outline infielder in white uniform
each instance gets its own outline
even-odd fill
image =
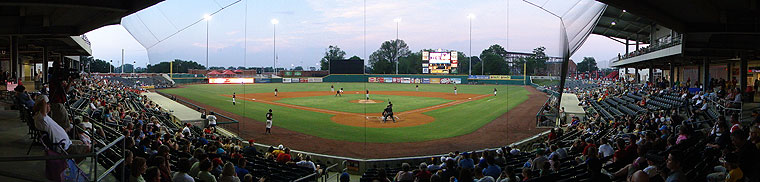
[[[233,93],[232,98],[232,102],[234,106],[236,103],[235,99],[236,97],[236,93]]]

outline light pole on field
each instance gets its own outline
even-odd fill
[[[471,13],[466,17],[469,19],[469,40],[470,38],[469,45],[470,58],[469,61],[469,75],[472,75],[472,62],[471,60],[473,56],[472,53],[472,21],[475,17],[475,15]]]
[[[399,28],[399,24],[401,20],[401,18],[398,18],[394,19],[394,23],[395,21],[397,26],[396,29],[396,42],[395,40],[396,46],[396,51],[395,55],[396,63],[396,74],[398,74],[399,56],[399,40],[398,36]]]
[[[273,74],[276,74],[276,63],[277,59],[276,44],[276,27],[279,22],[277,19],[273,19],[270,21],[273,25],[273,61]]]
[[[208,58],[209,50],[208,52],[209,46],[209,21],[211,20],[212,16],[208,14],[205,14],[203,17],[206,22],[206,57],[206,68],[208,71],[209,67],[209,62]]]

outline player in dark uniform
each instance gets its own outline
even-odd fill
[[[383,122],[384,124],[389,116],[395,124],[396,122],[396,121],[393,115],[392,107],[392,103],[391,105],[389,101],[389,105],[384,109],[383,114]]]
[[[365,91],[366,100],[369,100],[369,93],[368,89],[366,90]]]
[[[232,98],[232,102],[234,106],[236,103],[235,99],[236,97],[236,93],[233,93]]]
[[[268,113],[266,113],[266,120],[267,118],[266,125],[266,129],[265,134],[271,134],[272,120],[273,116],[272,112],[272,108],[271,110],[270,108]]]
[[[342,96],[341,91],[339,90],[337,90],[335,96],[337,97],[338,96]]]

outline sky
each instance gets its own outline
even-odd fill
[[[404,40],[414,52],[424,49],[440,49],[461,51],[468,55],[479,55],[481,51],[494,44],[498,44],[510,51],[519,52],[529,52],[542,45],[550,56],[558,56],[559,38],[559,19],[544,11],[521,0],[498,0],[464,1],[460,0],[372,1],[366,1],[350,0],[304,0],[284,1],[266,0],[256,1],[216,0],[212,1],[188,0],[168,0],[121,19],[121,25],[106,26],[85,34],[92,43],[93,57],[104,60],[113,60],[116,66],[121,65],[122,49],[124,50],[124,63],[135,63],[138,67],[174,59],[193,60],[205,66],[208,47],[208,65],[213,66],[272,66],[276,55],[277,67],[291,68],[295,66],[315,67],[329,45],[336,45],[346,52],[348,57],[355,55],[365,59],[385,41],[395,39],[398,31],[398,38]],[[623,45],[603,36],[591,35],[584,44],[571,58],[577,63],[585,57],[594,57],[600,67],[608,67],[608,60],[626,49]],[[552,5],[564,2],[557,0],[549,0],[540,3]],[[274,18],[280,22],[275,26],[271,22]],[[211,15],[209,20],[203,19],[204,15]],[[469,13],[475,15],[473,19],[468,18]]]

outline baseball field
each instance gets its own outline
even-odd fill
[[[288,84],[272,83],[270,84],[236,84],[218,85],[206,84],[188,85],[178,88],[160,90],[162,92],[182,97],[204,105],[211,106],[209,110],[225,111],[252,120],[243,122],[260,122],[255,125],[264,125],[265,115],[268,109],[273,109],[275,131],[281,128],[325,139],[354,142],[383,143],[419,142],[459,136],[474,132],[524,102],[530,93],[523,87],[502,85],[456,85],[458,94],[454,94],[454,85],[420,84],[418,89],[412,84],[354,83],[294,83]],[[393,123],[389,117],[387,122],[382,122],[382,112],[390,100],[393,104],[393,109],[397,122]],[[330,90],[331,85],[338,91],[341,87],[345,91],[340,97]],[[370,100],[365,102],[365,90],[370,90]],[[237,105],[232,104],[232,93],[236,94]],[[263,131],[248,131],[242,130],[241,135],[248,132],[263,133]],[[279,91],[278,96],[274,96],[275,87]],[[498,90],[498,94],[494,96],[494,88]]]

